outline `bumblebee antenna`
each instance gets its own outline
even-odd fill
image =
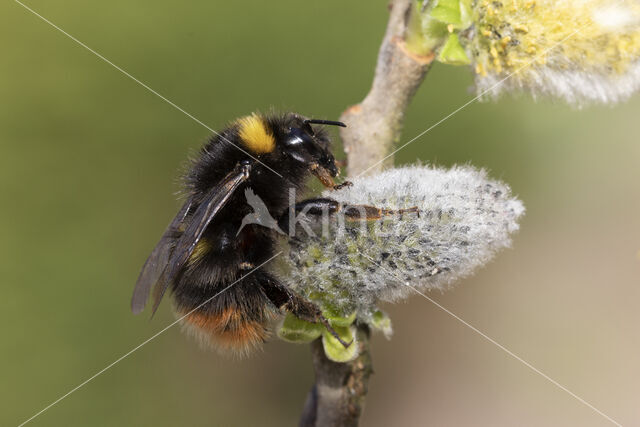
[[[347,127],[343,122],[338,121],[334,121],[317,119],[306,119],[305,121],[304,119],[304,124],[318,124],[329,125],[334,126]]]

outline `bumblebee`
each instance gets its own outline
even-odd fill
[[[219,349],[246,354],[266,340],[271,322],[279,313],[289,312],[304,320],[323,323],[334,336],[339,339],[316,305],[300,296],[264,266],[277,255],[278,227],[268,227],[242,220],[253,212],[245,197],[245,191],[251,191],[285,229],[291,214],[302,210],[312,215],[342,211],[353,217],[377,218],[390,212],[372,207],[344,206],[330,199],[320,198],[298,201],[290,207],[289,189],[295,189],[297,194],[303,194],[309,177],[314,174],[325,187],[336,188],[333,179],[339,173],[330,146],[330,139],[324,125],[346,126],[340,122],[308,119],[293,112],[279,115],[254,114],[239,119],[209,140],[192,163],[185,177],[185,202],[146,261],[136,283],[131,303],[132,311],[137,314],[143,310],[152,291],[154,314],[167,288],[171,291],[178,316],[186,329]]]

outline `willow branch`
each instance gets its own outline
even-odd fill
[[[405,39],[408,29],[414,0],[393,0],[390,5],[390,15],[386,32],[379,52],[374,79],[371,90],[362,102],[349,108],[342,114],[341,120],[349,126],[341,130],[341,136],[347,156],[349,176],[375,171],[392,163],[391,151],[401,134],[405,113],[411,100],[424,78],[434,58],[433,54],[422,56],[411,53],[405,48]],[[369,329],[364,325],[358,325],[357,342],[360,356],[348,363],[336,363],[327,359],[320,339],[313,342],[311,346],[316,382],[308,396],[300,423],[301,427],[356,427],[364,406],[370,374],[373,372],[369,346]]]
[[[370,91],[362,102],[347,109],[341,116],[341,120],[349,126],[341,130],[341,134],[348,160],[348,176],[374,172],[392,164],[392,157],[387,157],[400,137],[407,107],[423,80],[435,56],[433,53],[425,56],[413,54],[406,49],[405,38],[407,33],[414,0],[395,0],[390,5],[390,16],[385,36],[379,52],[374,79]]]
[[[359,356],[354,360],[348,363],[337,363],[330,360],[326,357],[321,339],[314,341],[311,345],[313,363],[316,376],[316,382],[308,395],[300,423],[301,427],[350,427],[358,425],[358,421],[362,412],[367,391],[369,377],[372,372],[372,367],[369,349],[369,332],[366,326],[359,326],[355,345],[359,345]]]

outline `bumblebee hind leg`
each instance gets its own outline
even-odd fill
[[[345,342],[337,333],[326,319],[317,305],[312,302],[305,299],[274,278],[270,276],[262,285],[263,291],[267,297],[276,307],[282,311],[290,313],[303,320],[314,323],[321,323],[346,349],[352,342]]]

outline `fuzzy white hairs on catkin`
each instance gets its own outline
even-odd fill
[[[477,91],[485,97],[495,97],[504,92],[525,91],[536,97],[545,96],[560,99],[579,107],[592,102],[614,104],[625,100],[640,89],[640,0],[504,0],[500,2],[478,0],[474,5],[476,22],[467,47],[476,76]]]
[[[329,234],[323,236],[321,222],[308,217],[316,236],[310,236],[301,226],[290,241],[287,259],[289,274],[293,286],[308,297],[326,307],[346,313],[356,311],[359,318],[366,320],[370,318],[378,301],[397,301],[414,293],[411,287],[421,290],[444,289],[492,259],[497,251],[510,246],[512,233],[519,229],[518,221],[524,212],[523,204],[511,194],[510,188],[504,183],[489,179],[485,171],[468,166],[458,166],[448,169],[429,166],[409,166],[385,171],[379,174],[355,179],[352,186],[323,194],[344,204],[364,204],[390,209],[419,208],[419,213],[394,214],[375,221],[349,221],[338,215],[332,216],[329,222]]]
[[[512,74],[508,79],[501,75],[490,75],[476,79],[476,90],[484,97],[497,98],[504,92],[522,91],[529,92],[534,98],[547,97],[562,99],[570,104],[580,107],[590,102],[597,102],[605,104],[615,104],[627,100],[631,95],[640,90],[640,61],[631,65],[625,74],[618,76],[612,76],[604,72],[573,70],[558,70],[547,67],[532,66],[525,75]]]

